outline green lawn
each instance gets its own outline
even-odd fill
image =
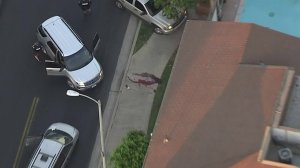
[[[145,22],[142,22],[141,25],[137,39],[134,49],[133,54],[137,52],[148,40],[153,33],[153,26]]]
[[[170,59],[167,64],[162,74],[161,79],[161,83],[159,83],[159,84],[155,93],[155,94],[152,107],[148,125],[147,135],[150,135],[153,131],[154,126],[158,115],[159,111],[163,98],[168,82],[172,69],[177,51],[175,51]]]

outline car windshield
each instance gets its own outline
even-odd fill
[[[161,6],[157,8],[156,7],[154,4],[154,0],[149,0],[145,5],[150,15],[153,16],[160,12],[162,9],[162,7]]]
[[[59,130],[50,130],[46,132],[45,137],[47,139],[49,139],[57,142],[64,145],[69,144],[72,140],[73,138],[71,136],[64,132]]]
[[[85,46],[83,46],[79,51],[74,54],[73,54],[69,56],[64,57],[64,63],[66,67],[67,70],[72,71],[77,70],[83,67],[92,61],[93,57],[90,52],[89,52]]]

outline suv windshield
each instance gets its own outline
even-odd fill
[[[49,139],[57,142],[61,144],[65,145],[71,142],[72,141],[72,137],[66,133],[62,131],[58,130],[50,130],[46,132],[45,137],[47,139]]]
[[[145,5],[150,15],[153,16],[160,12],[162,9],[161,5],[159,8],[156,8],[154,4],[154,0],[149,0]]]
[[[67,70],[72,71],[77,70],[83,67],[92,61],[93,57],[84,45],[79,51],[74,54],[70,55],[71,56],[64,57],[64,62]]]
[[[71,142],[73,138],[71,136],[64,132],[59,130],[48,130],[45,134],[45,138],[48,139],[50,139],[59,143],[65,145]]]

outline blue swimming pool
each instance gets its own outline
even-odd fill
[[[300,37],[300,0],[243,0],[238,18],[240,22],[250,22],[282,32],[288,34],[298,37]]]

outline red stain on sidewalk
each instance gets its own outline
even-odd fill
[[[146,86],[155,84],[160,83],[161,79],[152,74],[146,73],[137,74],[139,73],[133,73],[132,75],[128,76],[128,78],[131,82],[144,85]]]

